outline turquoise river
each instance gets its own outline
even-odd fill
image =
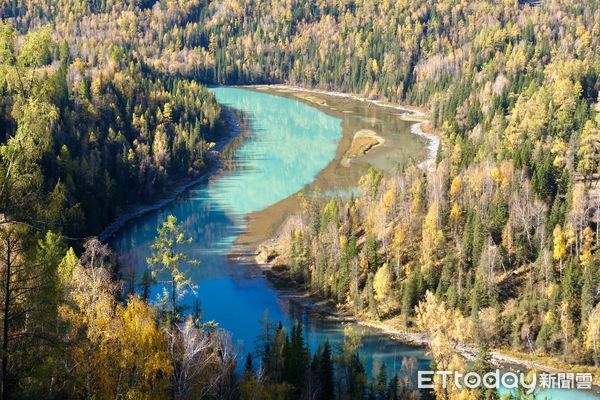
[[[314,349],[327,338],[334,347],[343,341],[345,323],[319,316],[293,303],[279,293],[262,274],[258,267],[237,262],[228,257],[237,236],[244,228],[245,216],[249,213],[262,210],[294,194],[313,181],[318,173],[334,159],[337,147],[342,135],[341,120],[326,114],[300,101],[250,90],[235,88],[214,88],[214,92],[219,103],[226,107],[243,112],[250,124],[250,133],[235,152],[234,159],[235,168],[227,169],[209,182],[197,185],[160,210],[150,212],[127,224],[109,241],[119,255],[121,263],[135,269],[137,278],[141,276],[146,267],[149,245],[155,236],[157,226],[170,214],[174,214],[193,238],[193,243],[184,249],[201,263],[189,272],[196,285],[195,294],[191,291],[181,300],[191,306],[197,298],[200,302],[204,320],[214,320],[222,328],[231,332],[240,360],[255,349],[255,342],[261,330],[261,320],[266,316],[273,321],[281,321],[287,328],[295,321],[301,322],[309,345]],[[429,360],[423,349],[402,344],[375,330],[359,327],[364,334],[360,355],[370,376],[376,374],[382,364],[386,364],[388,373],[400,370],[403,358],[414,356],[420,368],[429,369]],[[543,393],[550,399],[591,399],[600,398],[587,392],[570,390]],[[158,298],[163,289],[155,284],[150,295],[153,300]]]

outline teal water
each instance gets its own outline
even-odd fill
[[[344,324],[311,313],[281,296],[263,276],[257,267],[238,263],[227,257],[237,236],[243,228],[244,216],[250,212],[261,210],[293,194],[311,182],[319,172],[333,159],[342,133],[339,119],[329,116],[299,101],[257,92],[234,88],[214,88],[214,92],[222,105],[242,111],[249,118],[251,133],[234,155],[235,167],[222,173],[209,183],[200,184],[160,210],[149,213],[131,222],[118,232],[111,243],[119,255],[123,275],[134,275],[133,280],[137,282],[145,270],[149,246],[156,234],[156,227],[170,214],[175,215],[195,241],[182,249],[201,262],[199,266],[190,270],[190,275],[197,286],[194,292],[190,291],[179,301],[191,307],[197,298],[200,302],[205,320],[215,320],[220,327],[229,331],[242,361],[246,353],[254,351],[256,339],[261,331],[261,320],[266,314],[271,321],[280,321],[289,328],[295,320],[302,324],[307,341],[313,350],[327,339],[335,347],[343,341]],[[415,357],[419,368],[428,369],[430,360],[421,349],[399,343],[371,329],[357,328],[365,334],[360,352],[368,373],[374,376],[384,362],[389,373],[399,372],[404,357]],[[160,285],[154,285],[150,298],[156,301],[162,292]],[[568,399],[587,399],[582,392],[569,391],[569,395],[578,393],[582,395]],[[553,394],[552,398],[560,399],[568,397]]]
[[[257,92],[233,88],[213,88],[219,103],[235,109],[251,113],[253,134],[237,152],[238,165],[242,168],[235,173],[224,176],[208,188],[210,199],[228,212],[242,216],[254,211],[259,211],[293,194],[312,181],[317,174],[334,158],[338,143],[342,136],[341,121],[301,102]]]

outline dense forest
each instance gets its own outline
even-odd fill
[[[121,209],[157,198],[177,180],[202,175],[212,161],[211,149],[216,141],[221,110],[210,93],[197,81],[154,68],[136,49],[124,45],[113,33],[128,31],[113,22],[142,11],[132,5],[77,2],[1,2],[0,45],[0,196],[1,322],[2,399],[25,398],[167,398],[187,398],[218,392],[235,364],[227,333],[174,318],[158,325],[163,315],[137,296],[129,296],[117,276],[116,258],[106,246],[95,239],[83,240],[88,235],[98,233]],[[171,22],[155,20],[158,28],[168,30]],[[136,47],[153,46],[152,38]],[[81,29],[66,32],[64,27]]]
[[[385,175],[373,169],[362,179],[359,197],[316,202],[307,195],[295,229],[281,241],[275,268],[323,297],[330,298],[345,310],[370,319],[383,320],[394,327],[428,332],[434,341],[430,349],[440,368],[461,365],[454,355],[459,342],[551,357],[568,364],[597,365],[600,309],[598,258],[600,199],[597,184],[600,160],[598,31],[600,27],[598,4],[593,2],[544,1],[539,7],[510,2],[359,2],[296,8],[274,14],[271,18],[297,18],[298,31],[282,32],[290,26],[283,22],[253,27],[250,16],[254,8],[215,8],[213,31],[227,31],[225,20],[233,19],[231,31],[248,40],[230,41],[225,50],[236,59],[251,44],[262,51],[251,52],[249,68],[242,79],[252,79],[252,60],[262,65],[261,74],[302,85],[351,91],[364,96],[427,105],[433,125],[443,139],[435,167],[427,172],[411,167]],[[225,68],[218,78],[237,79],[238,71]],[[469,396],[464,393],[440,393],[439,397]],[[343,62],[335,59],[341,50]]]
[[[12,131],[26,136],[26,126],[34,122],[40,125],[27,128],[32,131],[44,128],[44,139],[30,145],[37,147],[36,162],[44,179],[40,188],[44,195],[51,195],[56,209],[63,207],[66,211],[55,224],[74,237],[96,232],[114,217],[120,206],[146,201],[159,195],[173,179],[197,175],[205,170],[220,111],[212,95],[196,81],[156,70],[134,51],[128,51],[118,39],[106,40],[93,33],[82,31],[89,15],[82,10],[79,18],[75,18],[70,7],[82,6],[74,3],[46,10],[38,10],[35,5],[11,3],[2,14],[21,13],[28,17],[17,18],[18,23],[5,22],[2,26],[2,114],[3,140],[8,142]],[[105,35],[112,35],[111,31],[98,20],[89,25]],[[60,25],[64,18],[64,24],[81,26],[78,32],[61,32]],[[54,29],[43,21],[55,19],[58,26]],[[35,23],[41,15],[46,16],[39,25]],[[100,19],[109,14],[91,14]],[[18,210],[14,210],[12,219],[17,218]],[[34,219],[28,209],[24,214]],[[115,15],[123,18],[124,10]]]
[[[203,84],[275,82],[347,92],[425,107],[442,142],[434,168],[425,172],[413,166],[387,174],[372,169],[360,182],[361,194],[350,199],[320,200],[305,196],[297,227],[279,243],[278,272],[357,315],[430,334],[430,351],[438,368],[463,368],[455,347],[462,341],[482,348],[477,368],[490,368],[487,347],[545,356],[597,372],[600,331],[600,279],[598,251],[600,236],[600,142],[599,75],[600,5],[596,1],[546,0],[533,4],[524,1],[406,0],[263,1],[143,0],[0,0],[0,253],[1,389],[3,398],[245,398],[249,399],[342,398],[396,399],[418,397],[409,377],[415,362],[406,359],[405,375],[366,379],[352,332],[340,350],[325,344],[311,355],[298,328],[285,329],[266,321],[264,335],[241,376],[235,373],[237,360],[227,333],[190,315],[186,318],[176,302],[176,289],[187,282],[181,264],[194,261],[173,252],[173,243],[186,238],[176,220],[168,219],[158,230],[151,267],[171,274],[173,293],[154,307],[117,279],[118,263],[108,247],[87,235],[96,234],[125,207],[157,198],[176,180],[201,175],[211,161],[211,148],[218,139],[221,110]],[[437,398],[495,398],[494,393],[444,391],[436,387]]]

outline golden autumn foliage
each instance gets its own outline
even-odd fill
[[[421,106],[442,141],[430,172],[411,166],[384,173],[372,168],[360,182],[361,192],[357,199],[321,199],[319,195],[302,198],[301,226],[286,245],[295,277],[301,278],[308,289],[362,313],[395,318],[433,334],[432,354],[446,366],[461,368],[455,344],[464,340],[479,345],[498,327],[493,343],[520,352],[560,356],[568,363],[597,363],[598,309],[597,299],[600,198],[597,186],[600,170],[600,115],[598,66],[600,42],[597,4],[593,1],[398,1],[180,0],[146,1],[17,0],[0,2],[0,76],[2,140],[0,151],[0,211],[3,221],[0,270],[5,278],[3,317],[13,336],[1,354],[14,375],[4,380],[1,391],[32,399],[51,392],[58,397],[160,398],[174,381],[180,393],[219,397],[232,363],[226,338],[185,325],[180,331],[158,329],[156,312],[136,298],[127,298],[114,279],[114,263],[96,243],[97,258],[84,249],[81,261],[55,237],[81,238],[98,231],[126,205],[148,201],[162,194],[172,180],[204,173],[215,145],[222,110],[201,83],[249,84],[274,82],[357,94],[363,97]],[[182,272],[168,239],[155,249],[154,266],[171,277],[171,313],[177,314],[177,295],[192,284]],[[472,392],[438,392],[441,397],[470,398]],[[256,396],[285,396],[286,385]],[[39,363],[23,350],[41,355]],[[247,381],[253,392],[261,385]],[[37,332],[51,333],[40,340]]]
[[[449,309],[446,303],[438,300],[432,292],[427,290],[424,299],[415,307],[417,327],[429,335],[428,350],[435,361],[436,369],[444,371],[448,370],[461,371],[465,367],[458,351],[458,346],[463,342],[468,340],[472,334],[471,322],[458,311]],[[434,390],[438,399],[448,399],[471,398],[472,394],[467,391],[460,390],[451,384],[445,390],[441,384],[440,375],[434,377]]]
[[[570,243],[568,232],[563,229],[560,225],[556,225],[553,231],[553,258],[557,261],[562,261],[567,253]]]
[[[381,268],[378,269],[374,277],[373,286],[375,293],[375,299],[381,304],[382,304],[384,309],[388,309],[386,302],[387,302],[387,298],[390,294],[391,287],[392,283],[392,278],[390,270],[388,264],[384,264]]]
[[[443,238],[443,232],[442,232],[439,220],[439,207],[437,203],[434,203],[430,205],[424,221],[422,235],[422,247],[423,251],[422,253],[423,269],[426,271],[435,265],[436,261],[436,255],[438,247],[442,242]]]
[[[101,399],[126,398],[165,398],[169,385],[172,369],[165,336],[158,328],[156,312],[146,303],[135,297],[130,298],[126,305],[116,303],[115,296],[116,287],[107,271],[101,267],[89,267],[78,265],[72,271],[70,283],[69,302],[60,308],[60,316],[69,326],[70,362],[75,368],[69,381],[73,391],[89,394]]]

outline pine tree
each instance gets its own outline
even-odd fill
[[[377,400],[387,400],[387,386],[388,382],[387,377],[387,371],[385,363],[382,363],[376,378],[375,391]]]
[[[326,341],[319,359],[318,373],[320,390],[319,397],[322,400],[327,400],[334,399],[334,370],[332,360],[331,348],[328,340]]]
[[[251,353],[248,353],[246,359],[244,369],[244,375],[246,379],[251,379],[255,377],[255,373],[253,363],[253,358]]]
[[[492,355],[488,346],[485,344],[480,347],[477,356],[473,369],[473,371],[477,373],[482,377],[487,373],[493,371]],[[479,395],[478,399],[485,400],[497,400],[500,398],[497,390],[493,389],[483,389]]]

